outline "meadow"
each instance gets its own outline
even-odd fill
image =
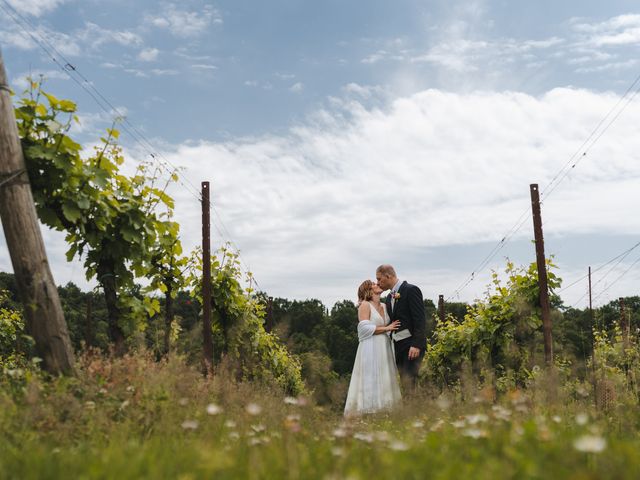
[[[176,355],[158,363],[150,354],[136,353],[118,359],[87,351],[79,358],[77,378],[47,378],[33,370],[5,371],[0,396],[0,479],[99,478],[292,478],[403,478],[455,479],[460,478],[569,478],[573,479],[636,478],[640,475],[638,408],[620,403],[605,409],[595,409],[591,390],[566,389],[552,373],[543,373],[527,390],[513,390],[497,399],[492,391],[469,385],[440,393],[424,385],[405,400],[403,410],[349,419],[343,418],[339,406],[318,406],[310,396],[291,397],[270,386],[236,381],[222,362],[214,375],[206,378]]]

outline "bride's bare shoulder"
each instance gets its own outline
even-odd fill
[[[369,303],[370,302],[363,301],[359,306],[358,308],[359,320],[368,319],[369,316],[371,311],[371,307]]]

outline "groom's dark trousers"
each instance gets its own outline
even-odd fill
[[[411,337],[400,341],[395,342],[395,358],[399,373],[403,379],[403,383],[410,383],[411,386],[415,387],[417,383],[421,363],[425,354],[425,348],[421,348],[419,357],[410,361],[408,357],[411,344]]]

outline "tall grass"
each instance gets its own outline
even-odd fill
[[[12,390],[4,383],[0,393],[0,479],[102,478],[106,479],[153,478],[324,478],[405,478],[493,478],[640,478],[638,408],[632,404],[619,404],[606,411],[595,411],[590,392],[577,396],[551,375],[543,375],[526,391],[516,390],[496,400],[494,393],[468,385],[446,392],[423,388],[405,400],[401,410],[344,420],[340,405],[319,406],[310,398],[289,398],[272,386],[237,382],[222,365],[212,378],[204,378],[177,356],[159,363],[143,352],[115,360],[90,351],[81,357],[77,379],[31,377]]]

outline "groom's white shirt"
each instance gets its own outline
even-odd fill
[[[399,289],[402,284],[402,280],[398,280],[398,281],[391,290],[392,293],[397,293]],[[392,297],[391,302],[392,310],[395,304],[395,298]]]

